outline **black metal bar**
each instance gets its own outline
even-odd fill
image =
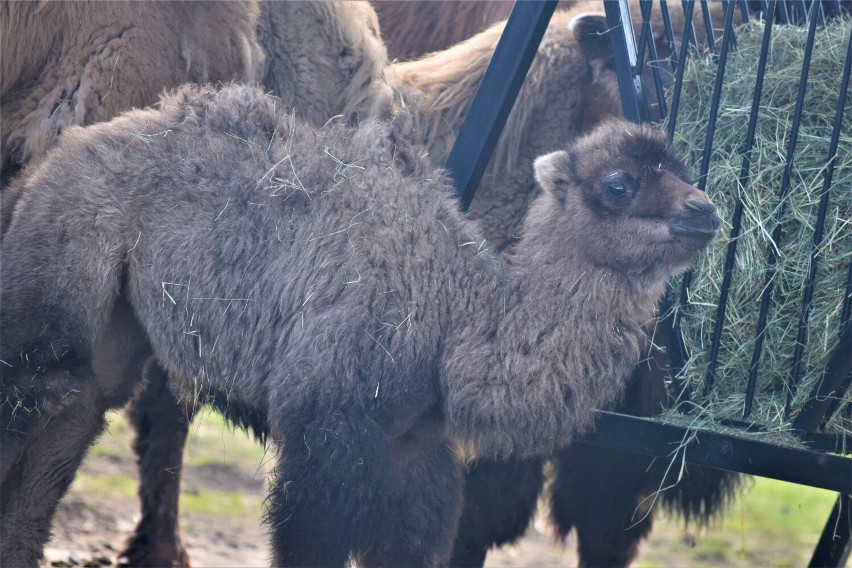
[[[685,0],[684,5],[684,28],[681,40],[681,47],[676,72],[675,86],[671,102],[667,135],[670,141],[673,137],[679,106],[684,72],[689,51],[688,46],[690,37],[694,37],[694,33],[692,23],[694,4],[694,0]]]
[[[821,27],[825,25],[826,20],[824,10],[822,4],[822,0],[811,0],[819,5],[817,6],[818,16],[818,25]]]
[[[716,44],[709,9],[707,4],[707,0],[700,0],[704,24],[705,32],[707,36],[707,44],[711,52],[715,52],[716,48]],[[696,42],[697,44],[697,37]]]
[[[840,320],[841,322],[841,338],[852,326],[852,262],[850,262],[848,269],[847,282]],[[840,402],[839,397],[832,400],[822,422],[823,427],[828,418],[836,412]],[[840,392],[845,392],[850,388],[852,381],[852,373],[850,373],[840,387]],[[852,420],[852,404],[846,405],[846,414],[848,419]],[[807,403],[803,409],[803,411],[807,409]]]
[[[678,380],[680,374],[688,357],[682,336],[679,331],[679,315],[675,307],[677,304],[672,287],[670,286],[660,304],[660,327],[665,341],[671,375],[677,383],[679,396],[683,398],[677,408],[684,410],[688,409],[689,405],[685,404],[691,397],[691,390],[688,385]],[[671,104],[669,108],[667,136],[670,141],[673,137],[679,105],[685,67],[689,51],[688,44],[688,38],[694,35],[692,24],[694,0],[685,0],[683,4],[684,16],[684,28],[682,32],[680,50],[677,64],[674,89]],[[667,25],[672,26],[666,16]],[[663,13],[667,15],[667,8]]]
[[[711,97],[711,104],[702,159],[699,171],[699,176],[697,187],[703,191],[705,190],[711,152],[713,145],[724,78],[729,45],[734,32],[732,24],[735,5],[734,2],[729,2],[725,14],[725,28],[721,44],[714,87]]]
[[[638,47],[637,60],[639,62],[640,68],[644,60],[644,53],[645,45],[648,43],[649,37],[652,38],[650,22],[650,16],[652,5],[652,0],[639,0],[641,19],[642,22],[640,36],[637,47]]]
[[[500,39],[469,108],[446,164],[457,190],[463,211],[468,208],[500,135],[557,3],[557,0],[530,0],[515,3]]]
[[[802,69],[786,156],[786,161],[778,197],[780,206],[776,208],[775,223],[767,255],[767,266],[764,287],[762,293],[756,329],[756,339],[750,366],[749,382],[756,381],[765,337],[766,322],[773,289],[775,270],[777,259],[776,249],[779,245],[786,202],[785,197],[789,188],[793,159],[797,143],[798,135],[807,83],[810,62],[812,54],[817,20],[813,17],[809,26]],[[750,413],[750,407],[746,409]]]
[[[641,79],[635,72],[638,68],[637,59],[637,48],[630,15],[626,0],[604,2],[604,6],[614,58],[616,75],[617,75],[623,110],[625,118],[634,122],[642,122],[646,119],[643,91]]]
[[[648,116],[649,120],[661,120],[667,115],[667,108],[665,98],[665,93],[662,82],[658,57],[651,24],[652,5],[651,0],[640,0],[641,13],[642,19],[642,31],[639,44],[640,48],[638,59],[640,67],[640,78],[641,76],[641,69],[646,65],[644,57],[644,46],[646,42],[648,46],[648,60],[654,64],[649,66],[654,83],[654,87],[658,111],[657,116],[652,116],[648,108]],[[647,100],[642,102],[648,104]]]
[[[677,66],[678,56],[677,48],[675,44],[672,25],[666,0],[660,0],[660,5],[666,37],[666,40],[668,44],[670,55],[669,61],[671,70],[674,74]]]
[[[802,304],[798,326],[797,336],[788,383],[789,387],[785,411],[785,415],[789,415],[791,405],[797,389],[801,374],[802,358],[807,340],[807,329],[817,269],[826,213],[836,159],[840,133],[849,85],[850,71],[852,64],[852,32],[851,30],[841,81],[841,85],[836,112],[834,120],[822,191],[815,225],[809,269],[803,293]]]
[[[832,406],[832,400],[839,398],[839,393],[845,392],[844,385],[848,386],[848,381],[852,368],[852,326],[846,326],[844,331],[826,366],[825,373],[804,405],[793,423],[794,427],[806,432],[811,432],[817,429]]]
[[[779,1],[779,7],[776,13],[781,23],[786,25],[790,23],[790,19],[787,7],[785,1]]]
[[[601,411],[597,411],[597,430],[585,436],[576,442],[686,461],[690,463],[754,475],[831,490],[840,493],[852,493],[852,458],[837,456],[820,452],[770,444],[736,436],[660,423],[655,420]]]
[[[729,245],[727,249],[719,300],[717,306],[709,355],[708,369],[705,378],[705,391],[709,392],[715,380],[715,374],[728,297],[732,281],[737,245],[741,228],[743,207],[742,200],[738,198],[733,214]],[[768,54],[774,13],[776,2],[772,0],[768,8],[760,51],[747,132],[742,149],[743,160],[739,177],[739,182],[742,187],[746,186],[750,180],[751,152],[753,146],[762,93],[763,82]],[[753,398],[754,388],[752,383],[751,394],[746,398]]]
[[[737,50],[737,43],[736,34],[731,34],[731,45],[730,49]],[[732,3],[737,4],[737,0],[722,0],[723,11],[727,11],[727,6],[729,2]],[[742,19],[743,17],[742,23],[747,23],[747,16],[745,13],[741,13]],[[723,36],[725,32],[726,34],[727,27],[723,31]]]
[[[750,12],[748,6],[747,0],[739,0],[740,9],[742,18],[742,23],[747,25],[750,21]]]
[[[703,192],[706,188],[707,174],[709,170],[710,156],[714,139],[723,82],[729,46],[733,31],[732,23],[733,19],[734,3],[729,1],[725,15],[725,28],[722,40],[713,91],[711,98],[711,107],[709,115],[704,147],[697,186]],[[680,308],[677,313],[682,313],[688,300],[688,292],[693,274],[691,270],[685,273],[681,279]],[[705,12],[704,16],[705,22],[709,22],[709,13],[706,6],[706,2],[702,1],[702,8]],[[674,321],[675,334],[679,329],[677,317]],[[708,27],[708,34],[712,35],[712,29]],[[705,392],[709,392],[709,387],[705,386]]]
[[[710,103],[710,114],[708,118],[707,131],[704,141],[704,149],[699,170],[697,187],[703,192],[707,185],[707,173],[710,168],[710,153],[713,147],[713,141],[716,131],[716,120],[719,114],[719,104],[722,94],[722,87],[725,77],[725,68],[728,58],[728,50],[733,32],[734,2],[729,2],[725,11],[725,29],[719,55],[719,61],[716,73],[716,80],[713,86],[713,92]],[[681,308],[674,313],[679,314],[685,308],[690,284],[692,283],[692,270],[684,274],[681,280],[681,286],[679,303]],[[672,319],[672,327],[675,338],[680,338],[678,317]],[[710,21],[710,15],[707,9],[706,2],[701,2],[705,23]],[[712,25],[708,29],[708,34],[712,35]],[[675,115],[672,114],[670,125],[674,122]],[[705,393],[709,391],[709,386],[705,384]],[[685,347],[682,352],[686,360]],[[682,76],[679,68],[678,75]]]
[[[852,514],[850,510],[852,506],[852,495],[839,494],[809,563],[808,567],[839,567],[845,565],[850,553],[850,528],[852,524]]]

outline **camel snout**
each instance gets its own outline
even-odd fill
[[[668,223],[669,229],[674,239],[682,246],[690,250],[695,250],[706,247],[714,240],[721,226],[721,220],[715,212],[715,207],[708,199],[690,198],[684,201],[683,212]]]
[[[698,212],[715,213],[715,206],[709,200],[705,199],[690,198],[685,201],[684,207]]]

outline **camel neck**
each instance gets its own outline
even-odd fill
[[[627,377],[639,360],[646,338],[643,328],[655,311],[655,298],[635,287],[624,275],[583,263],[575,250],[564,250],[558,262],[520,246],[507,267],[508,283],[488,296],[486,312],[458,329],[469,332],[448,350],[444,368],[450,424],[461,438],[470,441],[479,454],[496,456],[544,454],[570,442],[577,434],[591,427],[594,409],[610,407],[619,400]]]

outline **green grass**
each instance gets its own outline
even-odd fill
[[[205,409],[192,423],[187,446],[184,453],[185,463],[197,467],[230,466],[254,473],[259,468],[263,471],[268,471],[271,467],[272,454],[265,452],[263,446],[256,442],[246,433],[229,425],[220,414]]]
[[[806,566],[837,496],[829,491],[762,478],[755,478],[754,483],[729,507],[725,516],[719,519],[708,529],[697,534],[693,528],[685,533],[680,522],[660,516],[655,524],[655,529],[636,566],[642,568],[665,566],[715,567],[720,566]]]
[[[214,490],[202,489],[196,492],[182,492],[180,500],[180,507],[182,512],[208,514],[244,519],[249,518],[260,519],[263,509],[263,497],[259,495],[248,494],[239,492],[229,492]]]

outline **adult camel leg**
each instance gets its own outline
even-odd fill
[[[487,552],[490,548],[513,542],[523,536],[535,512],[537,499],[543,485],[542,460],[531,460],[502,462],[483,460],[475,463],[465,476],[464,504],[458,532],[454,544],[450,565],[458,567],[478,567],[483,566]]]
[[[136,454],[140,480],[139,495],[141,506],[141,518],[120,555],[122,562],[130,566],[151,567],[166,567],[189,566],[189,558],[182,544],[179,532],[179,498],[183,452],[193,413],[193,403],[179,401],[168,388],[168,376],[153,359],[146,368],[145,376],[147,380],[145,388],[129,407],[127,414],[136,432],[133,448]]]

